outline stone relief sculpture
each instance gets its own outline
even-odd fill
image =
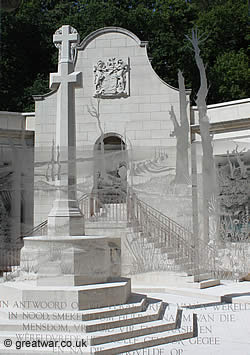
[[[219,188],[220,196],[219,194],[220,210],[220,230],[223,241],[235,241],[249,240],[250,235],[249,230],[250,225],[249,222],[249,187],[250,177],[247,171],[247,166],[249,166],[249,159],[248,157],[250,152],[238,151],[238,146],[231,152],[227,151],[226,155],[221,157],[217,172],[218,176]]]
[[[11,177],[12,173],[11,172],[7,172],[3,171],[6,170],[6,166],[2,166],[4,167],[0,170],[0,243],[0,248],[4,246],[5,246],[11,242],[10,233],[10,227],[11,199],[11,193],[10,195],[11,187]],[[7,168],[9,168],[8,165]]]
[[[55,157],[55,142],[53,138],[52,142],[51,153],[51,159],[48,163],[45,175],[47,181],[53,181],[60,180],[61,178],[61,170],[60,155],[59,146],[57,146],[56,160]]]
[[[94,86],[95,88],[94,93],[94,97],[125,97],[129,95],[129,82],[128,84],[129,76],[128,77],[129,69],[129,65],[127,60],[127,64],[124,59],[118,58],[109,58],[107,61],[99,60],[93,69],[94,75]]]

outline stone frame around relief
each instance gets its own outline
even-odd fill
[[[99,59],[93,63],[93,80],[94,90],[93,97],[106,98],[113,98],[130,97],[130,78],[129,74],[130,70],[130,62],[129,58],[117,57],[106,57]]]

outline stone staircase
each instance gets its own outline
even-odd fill
[[[139,256],[139,267],[136,272],[140,272],[160,270],[165,270],[179,272],[185,271],[190,286],[190,276],[193,276],[193,281],[198,288],[205,288],[220,285],[220,280],[214,277],[215,250],[210,246],[204,243],[199,253],[199,259],[207,262],[202,265],[197,265],[197,251],[191,245],[193,238],[192,233],[177,223],[139,199],[136,194],[130,192],[127,198],[127,203],[105,204],[105,206],[93,211],[90,213],[88,197],[86,195],[81,204],[81,207],[86,217],[86,233],[94,235],[106,235],[110,237],[121,236],[123,246],[122,249],[127,249],[127,254]],[[135,272],[132,268],[131,272],[126,267],[125,274],[128,275]],[[138,264],[138,259],[132,261]]]
[[[197,322],[196,315],[189,309],[178,309],[176,305],[163,303],[159,300],[149,298],[145,296],[132,293],[130,297],[122,300],[119,289],[125,295],[124,288],[128,288],[128,282],[120,280],[102,284],[79,286],[75,287],[67,293],[67,287],[58,287],[51,285],[53,289],[51,296],[42,286],[29,288],[29,297],[34,294],[34,299],[40,299],[42,291],[47,301],[66,297],[68,304],[72,298],[79,306],[79,310],[69,309],[60,310],[56,309],[31,308],[27,309],[17,308],[0,308],[0,354],[49,354],[64,352],[69,354],[77,353],[86,354],[120,354],[156,346],[197,336]],[[185,273],[186,283],[193,287],[203,288],[213,286],[215,281],[210,279],[209,266],[203,269],[197,268],[194,250],[190,244],[190,233],[134,196],[124,204],[111,204],[102,208],[98,207],[97,214],[89,210],[89,201],[85,199],[86,230],[86,235],[104,235],[108,236],[111,259],[119,254],[119,250],[124,249],[123,241],[130,241],[130,246],[137,245],[135,252],[143,256],[142,261],[142,267],[149,266],[148,270],[140,270],[140,272],[163,270],[173,272],[175,281]],[[57,341],[54,349],[41,342],[35,350],[30,346],[32,340],[38,341]],[[114,258],[112,262],[113,276],[120,274],[120,259],[117,263]],[[46,223],[43,223],[41,233],[36,229],[35,234],[46,235]],[[13,345],[8,348],[4,347],[3,343],[4,339],[10,339]],[[61,341],[72,341],[69,347],[62,348]],[[26,291],[19,286],[24,298]],[[21,349],[16,350],[16,344],[20,345]],[[85,293],[88,297],[88,303],[85,299]],[[23,340],[30,342],[19,344]],[[11,294],[6,286],[7,294]],[[19,299],[19,293],[14,296]]]
[[[199,288],[203,288],[220,285],[220,280],[214,277],[215,267],[214,268],[216,251],[210,246],[200,241],[201,245],[199,252],[199,258],[203,263],[197,263],[197,251],[192,245],[193,238],[192,233],[181,226],[177,223],[139,199],[136,194],[129,192],[127,198],[127,203],[107,203],[101,207],[97,198],[86,194],[79,200],[80,207],[85,215],[85,225],[86,235],[105,235],[109,237],[114,246],[123,250],[127,248],[131,258],[133,254],[140,255],[140,264],[138,272],[161,270],[165,270],[179,272],[186,272],[187,277],[193,276],[193,281]],[[28,236],[37,235],[47,235],[47,221],[44,221],[31,232]],[[130,275],[136,271],[126,266],[124,275]],[[117,237],[121,237],[121,244],[117,245]],[[132,261],[138,264],[138,259]]]
[[[167,271],[176,273],[176,277],[181,276],[183,287],[194,287],[202,289],[215,286],[220,285],[220,279],[214,278],[212,272],[207,272],[205,268],[197,268],[194,261],[190,260],[190,255],[187,253],[183,253],[183,250],[179,250],[173,246],[166,246],[150,235],[148,235],[144,232],[135,229],[127,233],[128,247],[131,250],[133,243],[136,243],[136,250],[140,252],[140,258],[143,258],[143,264],[137,272],[141,273],[155,271]],[[167,279],[164,283],[168,284]]]
[[[187,309],[179,309],[176,305],[163,303],[162,301],[137,294],[131,294],[127,303],[110,307],[85,310],[32,309],[0,308],[0,354],[37,354],[44,354],[48,355],[63,352],[70,354],[76,353],[87,354],[97,354],[106,355],[119,354],[169,343],[190,338],[197,336],[197,319],[195,314]],[[13,344],[8,348],[3,345],[4,339],[9,339]],[[57,347],[51,348],[45,344],[50,341],[57,342]],[[40,346],[35,348],[30,345],[34,340],[37,345],[40,340]],[[69,341],[68,346],[63,347],[62,341]],[[16,350],[16,344],[22,348]]]

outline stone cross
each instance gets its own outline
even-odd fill
[[[50,87],[56,90],[57,100],[56,133],[56,145],[59,149],[61,163],[63,160],[62,169],[62,173],[65,179],[58,182],[57,196],[52,209],[48,217],[48,236],[63,235],[84,235],[84,220],[83,215],[79,209],[77,201],[76,190],[76,147],[75,104],[75,87],[81,85],[81,73],[74,71],[72,52],[72,45],[79,43],[79,36],[75,29],[67,25],[57,30],[53,38],[54,42],[60,53],[58,67],[58,73],[50,73]]]
[[[60,63],[64,62],[68,63],[69,62],[73,62],[72,54],[72,50],[74,47],[74,43],[78,44],[79,42],[79,35],[76,30],[72,27],[68,25],[65,25],[56,31],[53,37],[53,41],[56,47],[59,48],[59,61]]]

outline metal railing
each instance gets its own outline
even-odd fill
[[[4,248],[0,248],[0,272],[9,272],[14,270],[12,269],[20,264],[20,249],[22,248],[14,247],[2,247]]]
[[[47,235],[47,230],[48,220],[44,220],[46,221],[41,222],[39,225],[35,226],[32,230],[25,234],[25,236],[22,236],[22,238],[25,237],[38,236],[36,235],[43,236]]]
[[[217,253],[215,248],[199,240],[199,246],[195,245],[194,237],[192,232],[186,229],[179,224],[151,206],[139,199],[135,193],[131,193],[128,197],[127,207],[128,213],[128,219],[135,232],[137,232],[138,237],[141,236],[142,244],[152,243],[152,248],[161,248],[162,252],[171,255],[172,260],[174,260],[174,264],[178,269],[197,275],[208,272],[214,277],[216,270],[216,257]]]
[[[110,195],[105,195],[105,198],[101,197],[96,194],[85,194],[78,200],[79,206],[87,221],[91,221],[114,222],[118,223],[123,221],[133,228],[137,238],[141,238],[142,245],[152,243],[152,248],[161,250],[172,257],[174,264],[184,271],[197,274],[204,272],[216,273],[216,249],[199,240],[199,248],[195,245],[192,232],[186,229],[162,213],[141,200],[137,196],[132,190],[129,190],[126,197],[114,194]],[[47,219],[24,235],[28,237],[36,235],[47,235]],[[20,261],[17,255],[20,255],[20,250],[7,253],[7,259]],[[10,261],[9,265],[5,264],[5,270],[8,271],[14,263]]]
[[[85,194],[78,200],[80,209],[84,215],[87,221],[97,221],[116,222],[127,221],[128,216],[127,213],[127,199],[122,196],[118,194],[106,195],[105,198],[100,197],[96,194]]]

